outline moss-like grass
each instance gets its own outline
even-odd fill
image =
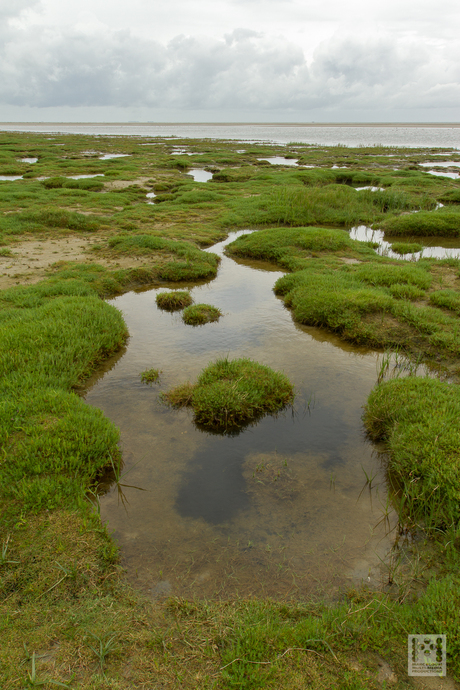
[[[153,368],[152,368],[142,372],[140,376],[141,376],[141,381],[144,383],[154,383],[158,381],[160,377],[161,371],[161,370]]]
[[[403,215],[389,219],[380,225],[389,236],[425,236],[456,237],[460,237],[460,213],[446,208],[434,211],[428,211],[415,214]]]
[[[417,253],[423,250],[423,246],[417,243],[399,242],[393,242],[391,246],[392,251],[402,256],[409,254]]]
[[[156,295],[156,302],[158,307],[164,310],[173,311],[181,310],[192,304],[193,300],[189,291],[172,291],[170,292],[161,292]]]
[[[436,304],[436,287],[433,283],[433,273],[436,269],[437,261],[410,262],[385,259],[376,255],[374,251],[363,243],[353,242],[342,231],[316,228],[278,228],[241,236],[227,247],[228,254],[270,260],[291,271],[276,282],[275,291],[292,310],[294,319],[306,325],[326,327],[352,342],[385,348],[398,347],[416,356],[441,358],[457,367],[456,359],[460,353],[460,322],[440,309],[427,305]],[[448,276],[455,277],[456,263]],[[324,248],[320,255],[316,252],[316,248]],[[355,261],[350,263],[351,257],[360,257]]]
[[[99,361],[122,345],[127,332],[120,314],[98,299],[141,285],[170,280],[210,280],[216,273],[218,259],[201,248],[225,238],[228,228],[276,225],[235,243],[228,253],[270,260],[289,272],[276,287],[295,313],[358,343],[404,346],[407,353],[459,364],[458,260],[421,261],[414,268],[376,256],[367,244],[351,242],[343,229],[301,229],[305,224],[347,226],[360,222],[399,226],[410,235],[438,233],[444,222],[450,235],[456,233],[458,182],[409,168],[427,160],[424,149],[316,147],[293,143],[285,146],[207,140],[199,143],[201,164],[218,171],[211,182],[201,186],[183,177],[194,157],[171,157],[171,140],[119,137],[0,133],[0,174],[24,175],[24,180],[0,182],[0,245],[10,251],[25,242],[98,232],[99,250],[85,261],[67,261],[50,268],[48,278],[30,287],[20,286],[0,292],[0,444],[0,675],[2,687],[14,689],[31,685],[32,656],[35,652],[36,685],[49,679],[87,690],[134,687],[229,688],[378,688],[379,657],[384,656],[398,676],[400,688],[407,687],[407,633],[437,630],[448,635],[448,673],[460,679],[458,501],[456,497],[458,441],[456,385],[405,382],[377,389],[366,411],[370,432],[387,443],[402,515],[434,527],[411,545],[412,553],[401,552],[403,566],[389,567],[387,592],[349,591],[346,600],[335,604],[254,600],[189,601],[174,598],[154,604],[130,587],[117,563],[118,552],[98,513],[97,484],[106,468],[119,471],[118,431],[99,411],[86,405],[74,392]],[[312,170],[273,168],[256,160],[271,155],[295,156]],[[198,398],[205,409],[229,395],[213,391]],[[114,637],[116,643],[100,664],[94,651]],[[160,204],[147,205],[145,195],[150,189],[164,194]],[[125,159],[99,160],[100,153],[129,153]],[[196,387],[185,385],[177,399],[190,400]],[[355,191],[351,186],[384,186],[385,192]],[[98,179],[68,180],[78,174],[102,174]],[[40,160],[32,166],[17,159],[34,156]],[[58,178],[58,183],[41,184],[37,177]],[[177,139],[173,144],[190,148],[191,141]],[[449,208],[434,211],[437,202],[450,204]],[[431,553],[422,548],[429,533]]]
[[[222,315],[222,311],[212,305],[202,304],[195,304],[197,305],[192,305],[185,308],[182,317],[184,322],[189,325],[204,325],[204,324],[217,321]]]
[[[74,506],[81,504],[88,488],[102,469],[118,456],[118,432],[99,410],[88,406],[72,391],[94,368],[101,359],[120,348],[128,334],[120,312],[103,302],[84,284],[63,283],[47,290],[43,285],[14,289],[0,293],[0,392],[2,396],[0,441],[4,452],[4,460],[0,466],[1,500],[17,502],[26,510],[51,509],[61,505]]]
[[[389,467],[401,497],[402,510],[413,523],[421,523],[429,527],[444,528],[460,522],[460,429],[458,423],[460,412],[460,391],[458,385],[450,385],[433,379],[412,377],[408,379],[395,379],[380,384],[370,395],[365,410],[364,421],[370,437],[375,440],[385,440],[389,454]]]
[[[266,414],[275,413],[293,401],[294,397],[293,388],[286,376],[254,361],[245,358],[234,360],[222,359],[215,362],[203,370],[195,384],[184,384],[166,393],[164,399],[175,407],[189,406],[193,407],[196,423],[213,428],[229,428],[245,424]]]

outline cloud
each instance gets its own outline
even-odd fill
[[[242,28],[229,32],[221,38],[177,36],[167,44],[140,38],[128,30],[117,30],[84,22],[72,28],[38,26],[20,30],[10,26],[0,50],[0,102],[11,105],[37,107],[92,106],[169,108],[203,110],[211,109],[276,110],[310,110],[314,108],[406,108],[451,106],[459,102],[460,61],[457,49],[442,45],[428,49],[423,41],[414,39],[409,42],[389,35],[376,35],[365,38],[337,35],[317,47],[309,64],[301,45],[289,40]],[[32,0],[21,0],[22,10],[33,5]]]

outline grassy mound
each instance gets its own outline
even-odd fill
[[[141,382],[148,384],[149,383],[154,383],[158,381],[160,376],[161,370],[153,368],[150,369],[145,371],[141,373]]]
[[[460,236],[460,213],[453,210],[445,209],[431,211],[423,211],[415,214],[403,215],[386,220],[381,226],[389,236],[427,236],[456,237]]]
[[[421,521],[428,527],[446,527],[460,521],[460,430],[458,422],[460,415],[460,390],[458,386],[431,379],[411,378],[390,380],[377,386],[370,395],[364,412],[364,422],[372,440],[385,440],[389,451],[389,468],[401,495],[401,505],[405,514],[415,523]]]
[[[193,301],[190,292],[186,291],[174,291],[170,292],[161,292],[156,295],[156,302],[158,307],[163,310],[174,311],[183,309],[192,304]]]
[[[27,510],[38,511],[64,505],[76,506],[82,503],[86,491],[102,469],[118,456],[118,430],[99,410],[88,405],[71,390],[92,372],[97,363],[122,345],[127,335],[126,327],[118,310],[99,299],[85,285],[60,283],[50,287],[45,284],[3,291],[0,303],[0,443],[4,455],[0,468],[0,498],[9,500],[12,506],[18,502]]]
[[[423,246],[419,244],[415,243],[396,242],[391,244],[392,251],[402,256],[409,254],[420,252],[423,248]]]
[[[220,260],[218,256],[210,252],[204,252],[189,242],[166,239],[151,235],[120,235],[110,239],[107,245],[118,255],[134,255],[148,257],[162,256],[160,264],[156,270],[159,279],[174,282],[186,280],[194,280],[209,279],[215,277],[217,273],[217,267]]]
[[[187,405],[193,408],[196,422],[209,427],[224,427],[239,426],[268,413],[274,413],[293,401],[294,395],[292,385],[284,375],[249,359],[244,358],[235,360],[222,359],[213,363],[203,370],[195,385],[184,384],[166,393],[165,398],[172,405],[178,407]]]
[[[184,322],[189,325],[202,325],[208,323],[217,321],[223,313],[217,308],[211,305],[203,304],[187,306],[184,310],[182,317]]]

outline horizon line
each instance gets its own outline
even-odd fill
[[[193,122],[189,121],[167,122],[145,121],[63,121],[8,121],[0,122],[0,127],[4,125],[107,125],[115,126],[117,125],[132,126],[178,126],[182,125],[193,126],[269,126],[292,127],[410,127],[460,127],[460,122],[384,122],[269,122]]]

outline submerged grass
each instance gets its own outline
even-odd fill
[[[235,360],[221,359],[208,366],[199,376],[196,384],[184,384],[164,394],[164,399],[175,407],[188,406],[193,407],[196,423],[210,427],[227,429],[247,423],[265,414],[274,413],[293,402],[294,396],[293,387],[284,375],[249,359],[244,358]]]

